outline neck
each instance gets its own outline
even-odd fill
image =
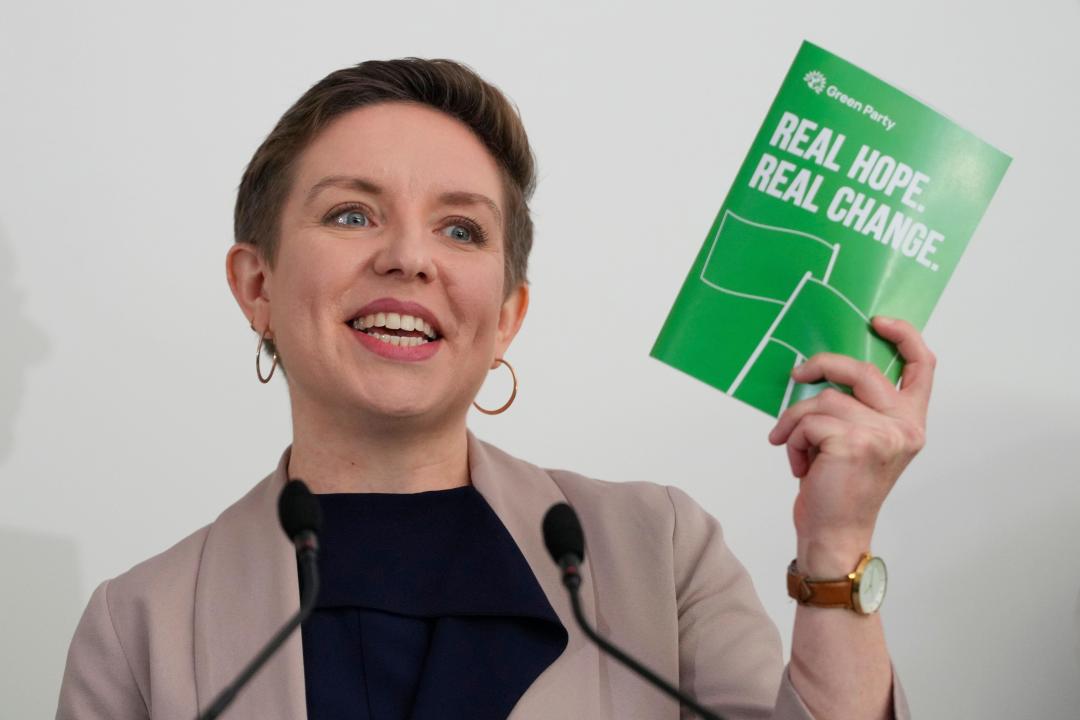
[[[288,467],[289,478],[302,478],[314,493],[413,493],[453,488],[470,484],[465,416],[448,425],[418,428],[408,421],[392,422],[358,421],[349,422],[304,413],[293,407],[293,441]]]

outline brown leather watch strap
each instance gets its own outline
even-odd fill
[[[795,559],[789,566],[787,576],[788,595],[802,604],[818,607],[854,609],[853,600],[853,580],[849,577],[833,580],[810,580],[808,576],[797,571]]]

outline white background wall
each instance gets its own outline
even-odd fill
[[[523,383],[515,408],[501,417],[471,419],[477,434],[528,460],[611,479],[679,484],[718,517],[786,638],[794,615],[782,579],[795,547],[789,512],[796,488],[781,450],[766,443],[771,420],[646,355],[801,39],[808,38],[924,99],[1014,157],[1014,162],[925,333],[940,360],[926,449],[894,489],[881,518],[874,549],[889,562],[892,583],[884,614],[890,648],[918,717],[1077,717],[1080,704],[1080,485],[1077,481],[1080,236],[1075,223],[1080,162],[1080,5],[1075,1],[870,3],[513,3],[509,2],[165,3],[8,2],[0,15],[0,619],[0,717],[51,717],[70,634],[94,586],[205,524],[272,469],[291,434],[282,378],[264,387],[253,376],[254,338],[228,290],[223,271],[236,186],[248,157],[288,105],[328,71],[363,60],[414,55],[462,60],[507,92],[520,108],[539,160],[532,306],[525,328],[509,355]]]

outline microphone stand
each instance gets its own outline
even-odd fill
[[[685,705],[706,720],[723,720],[721,717],[703,707],[692,698],[681,692],[651,670],[598,634],[587,622],[582,609],[579,594],[581,579],[576,560],[572,555],[568,555],[558,562],[563,570],[563,584],[568,588],[575,619],[584,633],[604,651],[635,672],[672,698]]]
[[[303,590],[299,611],[277,632],[260,652],[252,659],[235,680],[222,690],[205,712],[198,716],[197,720],[213,720],[219,717],[233,700],[243,686],[248,682],[300,625],[304,622],[314,609],[319,589],[319,578],[316,559],[318,545],[315,534],[306,530],[296,540]]]

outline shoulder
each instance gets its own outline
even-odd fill
[[[125,618],[139,615],[130,611],[149,612],[152,608],[159,613],[185,612],[192,604],[196,585],[207,547],[214,542],[213,538],[227,527],[237,529],[242,533],[250,533],[252,524],[263,524],[262,505],[266,504],[268,494],[273,488],[276,473],[272,473],[251,487],[238,499],[219,513],[215,520],[195,530],[166,549],[140,562],[121,574],[107,581],[107,596],[110,608],[129,611],[124,613]]]
[[[687,493],[676,486],[649,482],[617,482],[595,479],[569,470],[545,469],[580,515],[586,536],[586,554],[594,556],[593,571],[604,591],[596,590],[598,599],[610,608],[622,607],[627,597],[634,597],[636,607],[647,607],[651,631],[662,633],[660,638],[641,649],[652,652],[666,638],[677,637],[680,684],[708,706],[722,707],[736,697],[765,711],[774,703],[783,665],[782,646],[778,629],[765,611],[749,573],[725,542],[720,522]],[[641,617],[626,623],[626,634],[641,636]],[[610,610],[606,621],[612,630],[619,629],[620,620]]]
[[[646,481],[615,481],[591,477],[571,470],[559,468],[543,468],[567,498],[577,512],[592,515],[603,515],[620,518],[639,527],[643,524],[660,529],[668,527],[673,521],[673,507],[668,486]]]
[[[216,532],[253,514],[252,505],[261,501],[269,479],[255,485],[241,498],[224,510],[214,521],[195,530],[166,549],[99,583],[90,597],[70,643],[60,698],[61,717],[83,716],[86,707],[108,708],[110,717],[145,717],[155,698],[175,699],[169,692],[188,693],[193,649],[196,600],[201,574]]]
[[[719,532],[719,522],[686,492],[676,486],[647,481],[615,481],[591,477],[566,469],[544,468],[544,470],[560,488],[578,513],[596,517],[618,518],[623,525],[655,535],[660,534],[673,539],[687,526],[704,531],[710,526]]]
[[[207,526],[192,533],[166,550],[137,564],[125,572],[98,584],[88,602],[70,643],[60,692],[57,717],[99,717],[132,718],[148,717],[151,703],[151,648],[156,644],[174,648],[187,646],[199,558],[208,532]]]
[[[151,611],[168,613],[180,610],[183,605],[190,606],[203,550],[212,525],[208,524],[191,533],[167,549],[140,562],[115,577],[105,581],[105,597],[114,616],[132,620],[143,617]]]
[[[196,589],[208,542],[223,519],[228,520],[249,505],[254,494],[267,483],[265,479],[253,487],[242,497],[222,511],[214,521],[196,529],[166,549],[139,562],[125,571],[100,583],[95,590],[84,612],[105,616],[134,667],[145,667],[146,658],[139,657],[159,633],[170,633],[169,644],[184,636],[178,631],[185,626],[190,632],[193,617]]]
[[[595,478],[568,469],[544,468],[546,472],[557,485],[578,514],[585,529],[588,545],[593,551],[611,555],[612,561],[634,562],[655,571],[663,567],[671,573],[676,584],[680,582],[679,575],[697,570],[706,546],[716,546],[720,551],[714,559],[726,568],[738,563],[724,545],[721,523],[685,491],[676,486],[647,481],[617,481]]]
[[[608,536],[633,544],[645,540],[654,547],[666,544],[670,555],[672,545],[689,534],[719,534],[719,522],[688,494],[678,487],[649,481],[618,481],[593,477],[569,469],[541,466],[510,454],[496,446],[479,440],[475,449],[482,451],[486,467],[494,469],[499,477],[512,477],[518,499],[525,497],[538,501],[562,497],[575,509],[590,539]]]
[[[565,469],[545,469],[579,515],[586,535],[586,553],[618,566],[637,566],[654,583],[661,572],[671,579],[680,615],[692,621],[698,615],[694,609],[702,601],[713,608],[738,606],[771,640],[776,628],[768,621],[749,573],[727,544],[720,521],[685,491],[675,486],[643,481],[616,482],[593,478]]]
[[[118,642],[141,685],[146,678],[138,677],[150,664],[149,652],[154,636],[167,629],[171,634],[190,624],[193,616],[195,589],[201,555],[211,526],[207,525],[193,532],[167,549],[135,565],[126,571],[101,583],[87,608],[89,614],[97,604],[97,612],[105,614]],[[179,633],[173,638],[186,637],[190,633]]]

